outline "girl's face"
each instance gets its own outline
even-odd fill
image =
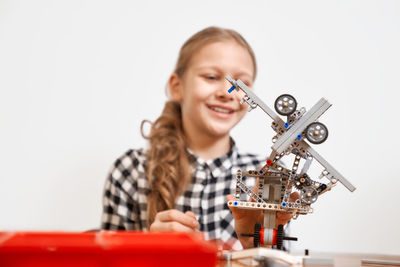
[[[208,44],[201,48],[197,53],[193,55],[182,78],[173,75],[170,80],[170,86],[172,99],[181,103],[182,112],[183,126],[185,133],[189,132],[199,137],[205,135],[212,138],[219,138],[228,136],[231,129],[242,119],[246,112],[247,108],[246,104],[240,104],[239,102],[243,94],[236,91],[229,94],[228,89],[232,86],[226,81],[225,76],[228,75],[235,79],[240,79],[251,88],[252,86],[254,72],[253,61],[248,51],[243,47],[232,41],[222,41]]]

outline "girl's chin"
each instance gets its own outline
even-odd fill
[[[229,136],[230,130],[233,128],[227,125],[222,125],[224,126],[219,125],[215,125],[210,127],[210,132],[213,136],[221,138],[227,136]]]

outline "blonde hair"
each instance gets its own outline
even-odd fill
[[[191,176],[191,170],[188,155],[186,148],[186,141],[182,126],[182,117],[180,104],[173,101],[167,101],[159,118],[152,124],[150,133],[147,137],[143,133],[143,127],[141,128],[142,134],[149,142],[149,148],[146,155],[147,157],[146,176],[149,183],[150,191],[147,197],[147,227],[149,228],[158,212],[174,208],[178,197],[182,194],[190,182]],[[254,53],[252,49],[246,41],[240,34],[233,30],[216,27],[208,27],[198,32],[188,39],[181,48],[179,54],[174,72],[181,78],[187,69],[194,54],[207,44],[220,41],[233,41],[245,48],[249,53],[252,59],[254,72],[253,78],[255,79],[257,67]]]

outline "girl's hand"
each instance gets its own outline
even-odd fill
[[[263,210],[255,210],[239,209],[235,207],[229,207],[232,212],[235,222],[235,231],[237,235],[239,240],[244,248],[250,248],[254,247],[253,237],[241,236],[241,233],[254,233],[254,226],[257,222],[263,225]],[[292,213],[287,213],[277,212],[276,221],[276,227],[280,224],[285,225],[292,217]],[[290,195],[290,202],[294,201],[300,198],[299,192],[295,192]],[[256,195],[258,192],[258,177],[256,181],[256,185],[253,189],[253,191]],[[234,201],[235,199],[234,195],[227,195],[227,201]],[[252,198],[250,201],[253,202]]]
[[[242,233],[254,233],[254,225],[258,222],[263,224],[263,214],[262,210],[254,210],[240,209],[233,207],[229,207],[232,212],[235,222],[235,231],[244,249],[249,248],[254,248],[253,237],[241,236]],[[229,195],[226,197],[227,201],[234,201],[235,199],[234,195]]]
[[[151,224],[150,229],[151,232],[194,232],[198,231],[199,223],[196,218],[193,212],[187,211],[184,213],[175,209],[171,209],[157,213],[154,222]]]
[[[292,213],[278,212],[277,211],[276,220],[276,227],[280,224],[285,225],[293,216],[293,214]],[[300,199],[300,195],[299,192],[292,192],[289,199],[290,202],[295,202],[296,200]]]

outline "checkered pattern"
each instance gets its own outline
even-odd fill
[[[238,169],[249,170],[255,170],[265,165],[265,159],[249,154],[240,154],[232,140],[232,151],[216,159],[206,161],[196,156],[189,150],[190,160],[194,167],[191,182],[184,193],[179,198],[175,208],[183,212],[190,210],[195,214],[200,224],[199,230],[204,232],[206,239],[218,239],[225,242],[232,238],[237,238],[234,228],[234,222],[233,217],[226,203],[226,195],[235,193],[236,183],[236,173]],[[146,230],[146,203],[149,190],[148,180],[145,176],[146,159],[144,149],[130,150],[116,160],[105,183],[103,202],[102,229],[121,230]],[[247,186],[254,187],[255,179],[251,177],[244,177]]]

